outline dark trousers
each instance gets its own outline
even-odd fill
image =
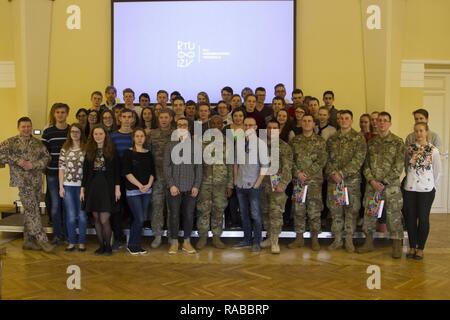
[[[184,235],[184,239],[190,238],[191,233],[193,228],[194,212],[196,204],[196,198],[192,197],[190,190],[186,192],[181,192],[177,196],[173,196],[168,192],[169,221],[170,235],[171,239],[178,239],[178,234],[180,222],[180,218],[182,215],[182,220]]]
[[[257,189],[253,188],[245,189],[241,188],[237,188],[237,195],[239,202],[240,213],[244,231],[244,241],[250,244],[252,243],[252,229],[253,231],[253,243],[258,245],[261,241],[262,235],[262,216],[260,204],[260,200],[261,188]]]
[[[435,197],[435,188],[431,192],[422,192],[404,191],[404,206],[406,223],[410,248],[415,248],[423,250],[425,246],[429,232],[429,218],[431,207]]]
[[[128,245],[130,247],[139,248],[141,245],[142,234],[142,230],[143,226],[145,213],[147,212],[150,202],[151,194],[142,194],[135,196],[127,196],[127,201],[133,215],[133,220],[131,224],[130,231],[130,235]]]

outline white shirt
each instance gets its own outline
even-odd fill
[[[404,186],[404,190],[408,191],[421,192],[429,192],[436,188],[439,182],[441,174],[441,163],[439,150],[435,147],[430,144],[427,145],[432,147],[431,158],[423,162],[414,165],[409,163],[406,169],[406,181]]]

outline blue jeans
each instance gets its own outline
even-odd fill
[[[127,196],[127,201],[133,216],[133,220],[131,224],[130,231],[130,235],[128,245],[130,247],[140,247],[141,245],[142,231],[145,215],[148,209],[150,203],[150,199],[151,195],[149,194],[142,194],[135,196]]]
[[[76,244],[76,234],[77,220],[78,218],[79,238],[79,244],[86,244],[86,238],[87,215],[80,207],[80,191],[81,187],[75,186],[64,186],[65,193],[64,200],[64,204],[66,216],[66,223],[68,234],[68,240],[70,244]]]
[[[260,198],[261,188],[257,189],[252,188],[246,189],[236,188],[240,211],[243,229],[244,229],[244,241],[252,244],[252,223],[250,218],[250,214],[253,221],[253,230],[254,236],[253,243],[258,245],[261,241],[262,235],[262,220],[260,202]]]
[[[63,230],[64,220],[62,209],[62,200],[59,194],[59,179],[57,175],[53,176],[47,175],[47,187],[50,194],[51,200],[51,206],[50,211],[52,219],[53,235],[61,239],[65,233],[65,230]]]

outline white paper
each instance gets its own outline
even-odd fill
[[[305,203],[306,199],[307,189],[308,191],[308,185],[305,185],[304,188],[302,199],[302,203]]]
[[[344,189],[345,201],[345,205],[349,205],[349,201],[348,190],[346,186]]]
[[[378,219],[379,218],[381,218],[383,210],[384,204],[384,200],[381,200],[379,206],[377,214]]]

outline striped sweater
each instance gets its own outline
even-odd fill
[[[47,174],[51,176],[57,176],[59,168],[59,159],[60,151],[67,138],[69,127],[68,125],[65,129],[58,129],[56,126],[52,126],[44,130],[41,140],[46,147],[51,156],[51,160],[47,167]]]

